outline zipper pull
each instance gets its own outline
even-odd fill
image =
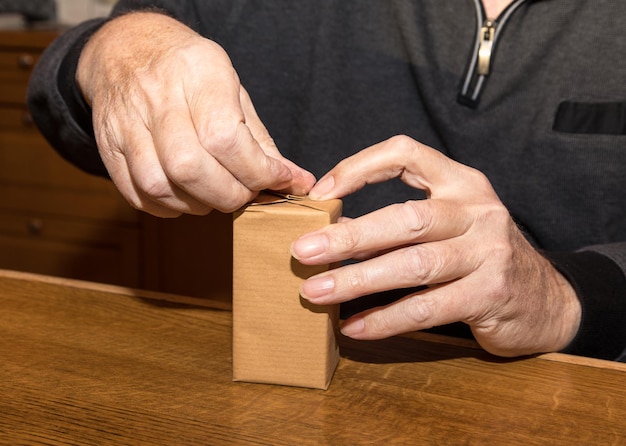
[[[497,23],[491,20],[486,20],[481,29],[481,40],[478,52],[478,59],[477,74],[485,76],[489,75],[491,59],[496,28]]]

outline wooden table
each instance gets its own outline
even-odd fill
[[[480,444],[511,445],[626,445],[626,368],[619,364],[555,354],[520,360],[505,360],[492,357],[472,345],[450,342],[445,338],[414,334],[378,342],[358,342],[342,339],[342,360],[328,391],[231,382],[231,314],[223,303],[160,295],[121,288],[0,271],[0,444],[93,445],[128,444],[197,445],[239,444],[304,445]]]

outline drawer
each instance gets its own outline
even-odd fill
[[[0,30],[0,47],[2,51],[12,50],[16,51],[20,50],[37,53],[41,52],[56,38],[69,27],[55,25],[49,26],[45,26],[32,28],[28,27],[12,29],[6,29]]]
[[[96,193],[87,191],[41,187],[19,187],[0,183],[0,211],[42,213],[68,218],[96,219],[108,223],[135,224],[139,221],[139,211],[132,208],[126,203],[112,184],[107,184],[110,188]]]
[[[151,289],[195,297],[216,299],[230,305],[232,300],[232,215],[215,211],[205,216],[184,215],[174,219],[163,219],[142,213],[142,255],[145,278],[144,287]]]
[[[17,184],[36,185],[55,187],[78,188],[82,190],[102,190],[111,185],[109,181],[83,172],[62,158],[49,146],[41,134],[28,123],[28,116],[23,109],[0,108],[3,117],[7,120],[2,124],[5,128],[0,130],[0,182],[9,182]]]
[[[0,103],[11,104],[25,104],[26,90],[28,85],[28,81],[33,68],[40,56],[38,52],[23,50],[14,51],[0,50]]]
[[[110,180],[84,173],[63,159],[49,146],[37,131],[32,131],[28,128],[14,130],[0,130],[0,208],[27,211],[41,211],[52,214],[134,222],[138,221],[137,212],[129,206]],[[11,117],[13,124],[4,124],[18,126],[19,112],[11,112],[0,108],[6,115]]]
[[[23,106],[0,107],[0,132],[4,131],[15,132],[27,135],[39,135],[38,130],[34,123],[31,115],[27,108]],[[39,138],[40,141],[43,141],[43,138]]]
[[[17,270],[135,287],[139,286],[139,268],[138,255],[139,237],[137,228],[77,221],[40,214],[15,214],[0,212],[0,268]]]

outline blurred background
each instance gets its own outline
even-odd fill
[[[56,0],[57,18],[60,23],[67,24],[75,24],[90,18],[105,16],[109,13],[116,0]]]
[[[90,18],[98,17],[107,15],[115,2],[115,0],[0,0],[0,17],[1,21],[8,24],[13,23],[18,24],[23,21],[31,22],[40,21],[55,21],[60,24],[69,25],[73,25]]]
[[[31,73],[46,48],[69,27],[85,20],[108,15],[116,0],[0,0],[0,268],[141,288],[203,298],[209,297],[230,303],[232,268],[232,215],[215,212],[203,217],[184,216],[176,219],[159,219],[131,208],[109,180],[88,175],[64,160],[51,148],[35,126],[26,101],[26,92]]]

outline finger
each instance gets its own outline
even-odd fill
[[[483,311],[480,299],[475,295],[481,286],[466,278],[445,285],[433,287],[407,296],[389,305],[368,310],[351,317],[342,324],[341,333],[354,339],[365,340],[381,339],[396,335],[413,331],[422,330],[455,322],[466,322],[476,320]]]
[[[102,125],[93,127],[101,130],[96,132],[96,139],[101,158],[111,179],[121,194],[132,207],[146,212],[159,217],[170,218],[179,216],[181,212],[159,203],[153,200],[138,187],[134,180],[129,167],[127,158],[121,148],[123,145],[119,139],[120,132],[117,130],[115,117],[109,117]],[[142,134],[141,129],[137,134]]]
[[[169,177],[166,167],[162,165],[159,155],[168,156],[157,153],[153,137],[159,137],[158,133],[153,136],[147,130],[139,132],[127,132],[127,146],[125,151],[128,162],[131,178],[141,196],[161,206],[181,213],[199,215],[205,215],[213,209],[212,203],[198,199],[179,186],[174,180]],[[196,152],[200,157],[205,154],[199,147]],[[157,143],[167,146],[171,143],[166,140]]]
[[[302,236],[292,244],[292,255],[303,264],[325,264],[347,259],[363,257],[374,252],[416,243],[420,243],[457,237],[465,233],[472,225],[471,215],[465,212],[454,202],[447,200],[430,199],[432,200],[410,201],[400,204],[395,204],[346,222],[327,226],[319,230]]]
[[[176,185],[166,176],[155,149],[153,137],[143,121],[137,118],[133,119],[133,114],[129,113],[127,118],[120,123],[119,119],[109,116],[107,128],[108,137],[120,145],[113,152],[121,154],[124,162],[121,167],[127,170],[124,188],[127,192],[129,201],[137,208],[162,216],[185,213],[200,215],[208,214],[212,208],[194,198]],[[116,127],[112,128],[113,123]]]
[[[478,253],[465,251],[460,241],[455,239],[412,246],[399,249],[363,262],[348,265],[319,274],[304,281],[301,286],[301,295],[313,303],[322,305],[339,303],[363,296],[383,291],[444,283],[466,276],[475,270],[480,263]]]
[[[103,157],[103,161],[111,179],[120,193],[129,204],[134,208],[158,217],[165,218],[172,218],[180,216],[181,212],[169,208],[153,201],[136,186],[132,178],[124,157],[118,151],[119,155]],[[119,159],[120,161],[112,161],[113,158]]]
[[[458,182],[462,177],[466,182],[467,176],[474,172],[474,176],[481,176],[478,172],[468,167],[454,161],[437,151],[406,136],[397,136],[365,149],[342,161],[319,181],[310,192],[311,198],[321,200],[342,197],[357,191],[366,185],[381,182],[398,177],[407,184],[418,189],[425,190],[428,196],[433,198],[441,196],[458,194]]]
[[[137,186],[134,181],[126,163],[122,162],[118,163],[115,167],[111,167],[111,162],[104,161],[111,178],[111,179],[121,194],[132,207],[155,216],[163,218],[172,218],[180,216],[182,212],[178,211],[154,201]],[[121,153],[117,158],[125,160]]]
[[[273,189],[278,190],[286,188],[291,184],[292,176],[291,172],[287,166],[278,160],[266,154],[254,137],[246,123],[239,97],[239,85],[231,82],[215,82],[222,87],[217,91],[209,87],[196,94],[190,106],[191,117],[200,145],[242,184],[246,189],[255,192],[265,189]]]
[[[239,208],[253,197],[257,193],[255,189],[250,189],[220,162],[216,159],[201,145],[187,107],[181,104],[171,104],[166,113],[155,116],[152,120],[151,128],[159,164],[167,178],[171,182],[181,191],[180,196],[192,197],[206,206],[225,212],[231,212]],[[245,126],[241,125],[241,130],[245,132]]]
[[[312,173],[302,168],[290,160],[282,156],[277,147],[273,139],[260,119],[246,90],[241,86],[240,93],[240,100],[241,102],[246,124],[250,130],[253,137],[258,143],[263,151],[269,156],[283,163],[291,172],[292,176],[292,180],[290,184],[287,188],[281,189],[282,192],[290,193],[296,195],[306,195],[314,185],[316,180]]]

